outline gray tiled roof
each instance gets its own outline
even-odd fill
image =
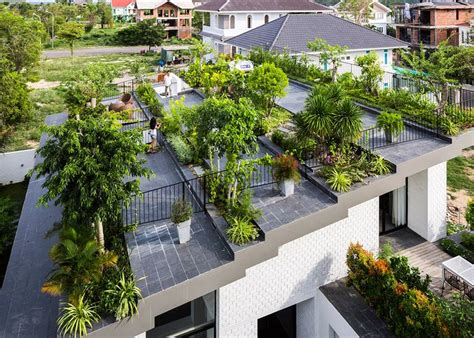
[[[307,43],[317,38],[325,39],[329,44],[334,45],[346,46],[350,50],[386,48],[399,48],[408,46],[408,44],[402,41],[330,14],[289,14],[269,23],[227,40],[226,42],[232,45],[246,49],[250,49],[256,47],[260,47],[267,50],[272,50],[279,51],[285,48],[295,52],[310,52],[307,46]]]
[[[197,11],[224,11],[228,12],[237,11],[283,11],[287,12],[306,11],[327,11],[331,9],[327,7],[309,0],[212,0],[195,8]]]

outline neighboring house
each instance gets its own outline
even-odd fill
[[[113,16],[115,21],[123,22],[127,22],[134,21],[135,19],[136,13],[135,4],[135,0],[112,0],[112,10]]]
[[[306,44],[320,37],[332,45],[346,46],[347,52],[341,58],[343,63],[339,70],[341,72],[351,72],[355,73],[358,67],[354,66],[356,57],[372,51],[377,54],[384,69],[388,71],[392,70],[393,50],[408,47],[407,43],[373,30],[356,24],[351,21],[329,14],[314,14],[310,15],[288,14],[269,23],[227,40],[226,43],[234,47],[238,53],[246,55],[252,48],[261,48],[268,51],[281,52],[286,51],[291,55],[300,55],[304,52],[312,62],[319,64],[319,53],[310,50]],[[321,68],[329,69],[329,65],[322,63]],[[384,86],[388,86],[391,81],[387,80]]]
[[[207,43],[220,53],[232,54],[232,49],[223,42],[228,39],[265,24],[289,13],[315,13],[332,12],[331,8],[306,0],[211,0],[195,8],[197,12],[209,13],[209,20],[203,24],[201,35],[203,36],[203,41]]]
[[[449,44],[457,46],[462,45],[474,44],[474,0],[462,0],[454,1],[443,0],[445,1],[425,2],[425,1],[413,4],[398,5],[394,7],[394,14],[397,38],[408,42],[414,47],[418,47],[422,44],[426,48],[436,48],[442,42],[448,40]]]
[[[376,29],[382,33],[387,35],[387,28],[391,21],[391,17],[388,15],[391,13],[391,9],[381,3],[377,0],[376,0],[371,3],[371,17],[360,23],[361,24],[368,25]],[[353,20],[353,17],[349,13],[340,11],[339,9],[341,2],[340,2],[335,5],[331,7],[336,11],[337,15],[350,20]]]
[[[136,17],[137,21],[148,19],[156,19],[156,23],[164,24],[168,39],[174,37],[182,39],[188,39],[192,37],[192,24],[193,10],[194,6],[192,0],[136,0]]]

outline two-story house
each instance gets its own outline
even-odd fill
[[[125,22],[135,21],[136,12],[135,5],[135,0],[111,0],[112,12],[114,21]]]
[[[414,47],[419,47],[421,43],[425,48],[436,48],[440,42],[448,40],[450,44],[457,46],[470,43],[472,44],[472,31],[474,16],[474,2],[471,0],[445,0],[435,2],[423,1],[413,4],[398,5],[394,7],[395,15],[395,24],[398,38],[408,42]]]
[[[182,39],[187,39],[192,37],[192,20],[194,4],[191,0],[136,0],[136,17],[138,21],[149,19],[155,19],[157,23],[164,24],[167,35],[166,38],[176,37]]]
[[[370,12],[371,14],[369,18],[367,18],[358,24],[367,25],[374,28],[384,34],[387,34],[387,28],[391,21],[390,12],[391,14],[391,9],[378,1],[380,0],[374,0],[370,5]],[[352,15],[346,12],[340,10],[341,1],[332,7],[336,12],[338,16],[354,21]]]
[[[208,13],[207,22],[204,22],[201,33],[204,42],[210,45],[219,53],[232,54],[232,46],[225,44],[226,40],[272,21],[289,13],[323,13],[332,12],[332,9],[308,0],[221,0],[211,0],[195,8],[196,12]]]

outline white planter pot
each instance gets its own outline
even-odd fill
[[[279,183],[279,187],[281,191],[282,195],[286,197],[294,194],[294,181],[290,179],[288,179]]]
[[[398,135],[396,135],[386,130],[385,129],[385,133],[386,141],[389,143],[393,143],[398,141]]]
[[[191,238],[191,219],[190,219],[186,221],[178,224],[176,224],[178,231],[179,243],[182,244],[188,242]]]

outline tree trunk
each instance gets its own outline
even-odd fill
[[[71,57],[73,57],[74,44],[73,40],[70,44],[70,47]]]
[[[97,216],[95,221],[96,235],[97,243],[99,244],[100,248],[100,252],[103,252],[105,247],[104,234],[103,228],[103,224],[101,219],[100,216]]]
[[[332,82],[335,83],[337,79],[337,70],[338,70],[336,65],[333,62],[332,75]]]

